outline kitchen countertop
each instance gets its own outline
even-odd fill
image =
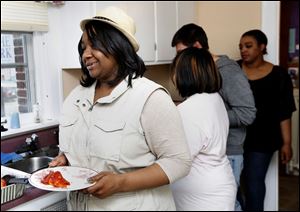
[[[58,121],[49,121],[47,122],[41,123],[28,125],[28,126],[20,128],[21,129],[9,129],[8,131],[2,132],[1,133],[1,140],[13,137],[24,134],[32,132],[36,132],[34,131],[39,130],[50,128],[54,126],[58,126]]]
[[[7,202],[3,204],[1,204],[1,211],[5,211],[22,204],[34,199],[41,196],[46,194],[50,192],[50,191],[41,190],[34,187],[28,187],[24,192],[24,194],[20,197],[14,200]]]
[[[22,197],[3,204],[1,204],[1,211],[58,211],[66,211],[67,209],[67,192],[50,191],[46,191],[38,189],[34,187],[29,187],[24,193]]]

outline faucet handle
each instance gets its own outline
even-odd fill
[[[32,138],[28,137],[28,139],[27,137],[25,141],[27,145],[30,145],[32,141]]]
[[[34,134],[31,135],[32,142],[33,141],[37,141],[38,137],[38,135],[34,133]]]

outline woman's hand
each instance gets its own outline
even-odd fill
[[[49,167],[64,166],[66,166],[68,163],[68,161],[66,157],[62,152],[61,154],[60,154],[57,156],[49,163]]]
[[[292,156],[291,138],[291,119],[287,119],[280,122],[281,131],[283,142],[283,146],[281,147],[280,154],[280,158],[282,163],[285,164],[287,163],[291,160]]]
[[[100,172],[100,173],[88,179],[89,182],[96,182],[96,184],[88,188],[83,190],[84,193],[88,193],[96,197],[100,198],[104,198],[121,191],[121,185],[123,180],[124,180],[121,174],[116,174],[112,172]]]
[[[280,157],[281,161],[283,164],[287,164],[292,158],[292,150],[291,145],[287,144],[284,144],[281,149],[280,153]]]
[[[169,184],[169,179],[163,170],[158,164],[155,163],[147,167],[130,172],[119,174],[107,171],[101,172],[93,177],[89,178],[91,182],[96,182],[96,184],[86,189],[82,190],[84,193],[88,193],[96,197],[100,198],[104,198],[116,193],[123,192],[128,192],[140,190],[145,189],[153,188],[164,185]]]

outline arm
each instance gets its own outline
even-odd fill
[[[185,176],[189,173],[191,166],[191,157],[184,130],[181,117],[177,108],[168,94],[162,90],[156,90],[149,98],[144,108],[141,119],[141,124],[145,135],[146,141],[151,151],[157,158],[156,162],[162,169],[168,177],[170,183],[171,183]]]
[[[289,162],[291,160],[292,156],[291,138],[291,119],[287,119],[280,122],[280,124],[281,132],[283,141],[283,145],[280,151],[280,158],[283,164],[285,164]]]
[[[292,114],[296,109],[296,108],[293,95],[293,87],[291,79],[286,70],[279,66],[274,67],[280,69],[280,102],[280,126],[283,143],[283,146],[281,147],[280,154],[280,158],[283,164],[287,163],[291,160],[292,156],[292,151],[291,142],[292,144],[291,135],[291,118]]]
[[[95,185],[89,188],[85,191],[99,198],[104,198],[118,192],[126,192],[157,187],[164,185],[169,183],[169,179],[165,173],[158,164],[154,164],[145,168],[139,169],[139,170],[122,174],[116,174],[112,172],[102,172],[95,176],[89,179],[90,182],[98,181]]]
[[[248,80],[242,69],[236,64],[232,64],[230,65],[221,67],[220,72],[222,76],[223,84],[222,88],[220,92],[226,106],[230,123],[230,127],[233,128],[243,126],[247,126],[251,124],[254,120],[256,116],[256,111],[254,99]]]

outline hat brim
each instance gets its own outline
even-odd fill
[[[80,22],[80,27],[83,32],[85,29],[85,25],[89,22],[94,20],[97,21],[104,22],[114,27],[120,31],[121,33],[125,35],[133,47],[136,53],[139,49],[139,45],[135,38],[128,32],[120,27],[120,26],[111,21],[103,19],[91,18],[89,19],[85,19]]]

